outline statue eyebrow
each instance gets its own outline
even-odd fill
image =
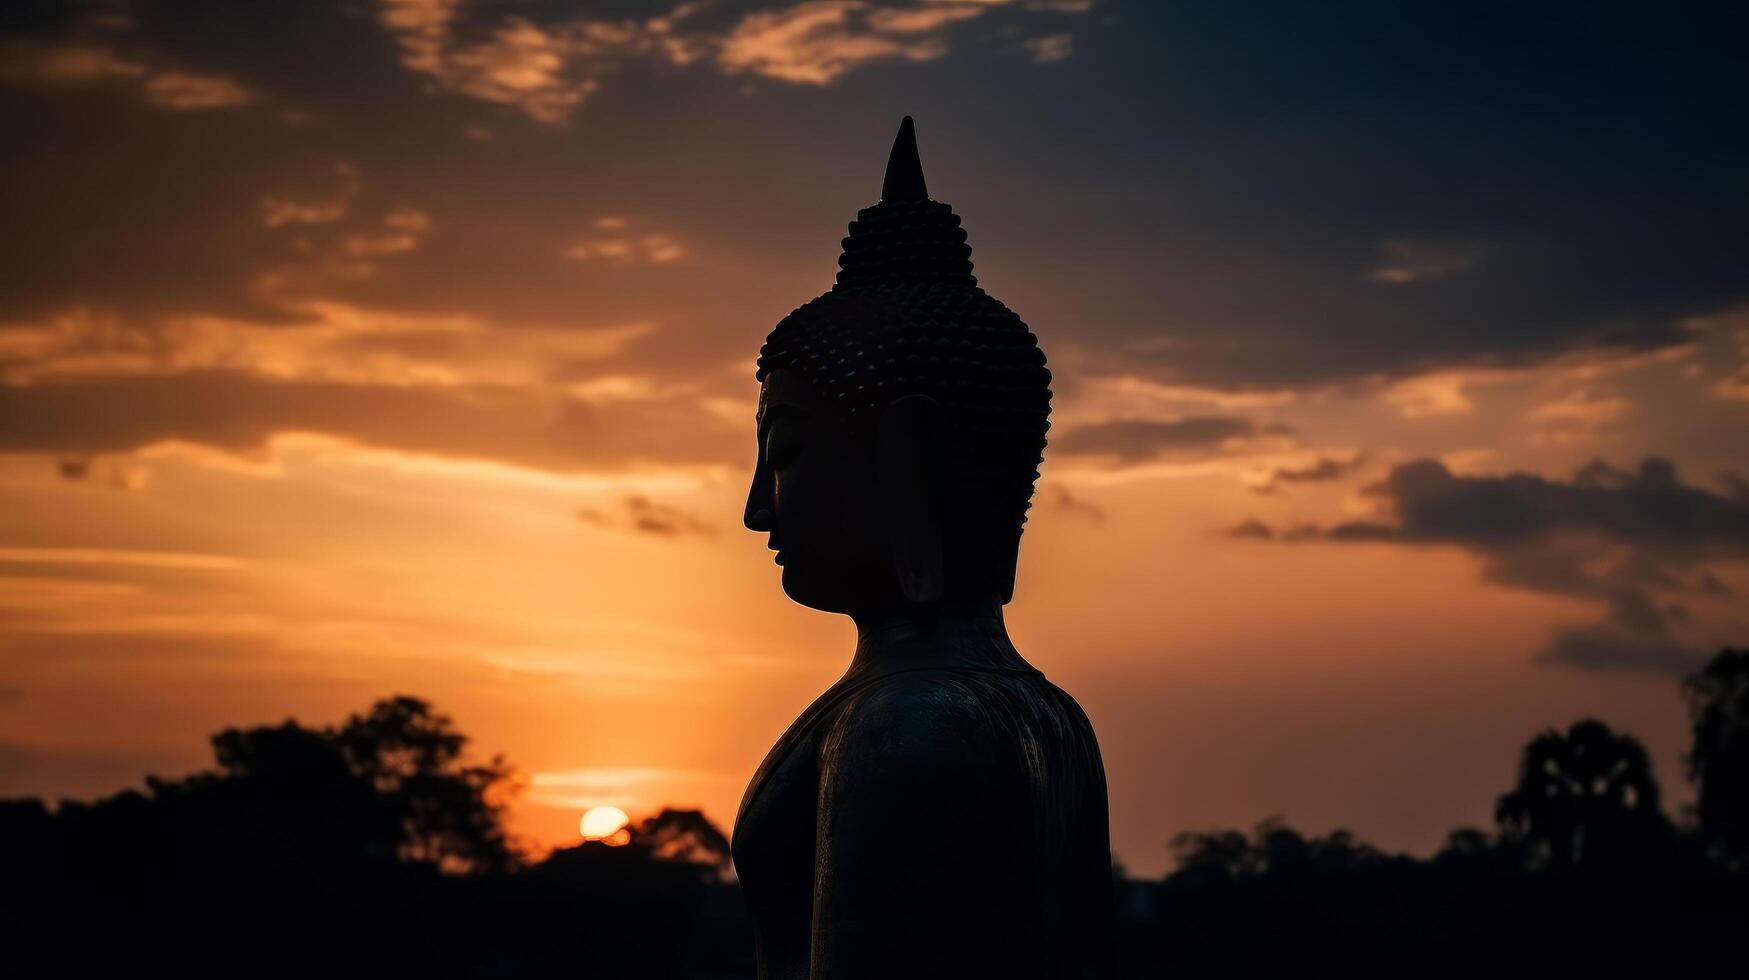
[[[801,406],[788,402],[772,402],[763,406],[757,421],[757,436],[762,442],[768,431],[774,417],[779,416],[802,418],[808,417],[811,413]]]

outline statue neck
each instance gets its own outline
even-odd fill
[[[855,617],[859,639],[848,674],[905,667],[960,666],[1030,669],[1030,665],[1019,655],[1007,633],[1000,604],[994,602],[916,607],[883,615]]]

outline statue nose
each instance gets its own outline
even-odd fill
[[[772,514],[769,508],[762,507],[751,511],[746,517],[746,526],[751,530],[769,532],[772,525]]]

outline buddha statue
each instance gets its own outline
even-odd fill
[[[1017,315],[975,285],[965,233],[950,206],[928,199],[910,118],[904,119],[893,147],[880,200],[850,223],[835,287],[785,317],[771,332],[758,357],[757,462],[744,518],[747,528],[769,535],[787,596],[805,606],[851,617],[859,636],[847,671],[788,728],[752,777],[733,827],[732,854],[754,924],[760,980],[879,978],[1099,978],[1113,975],[1114,921],[1106,787],[1101,756],[1089,721],[1076,702],[1021,657],[1004,628],[1003,607],[1012,597],[1018,546],[1048,428],[1050,374],[1036,339]]]

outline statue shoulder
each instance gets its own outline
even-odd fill
[[[831,719],[820,744],[822,769],[875,767],[940,772],[975,769],[987,777],[997,775],[1011,759],[1017,772],[1020,768],[1014,753],[1002,750],[1016,741],[1016,734],[1005,725],[992,723],[993,712],[977,686],[943,682],[944,676],[931,670],[886,677],[848,698]]]

